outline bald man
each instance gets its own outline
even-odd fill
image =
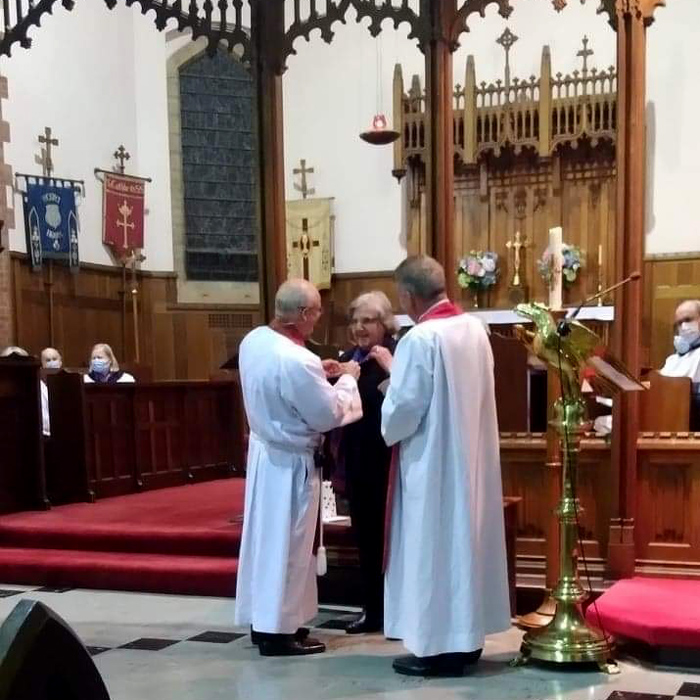
[[[694,384],[700,383],[700,300],[690,300],[682,302],[676,309],[674,321],[674,347],[676,352],[668,357],[661,371],[662,375],[676,377],[689,377]]]
[[[314,286],[303,280],[289,280],[280,287],[275,298],[275,320],[268,326],[256,328],[245,337],[240,346],[239,365],[245,408],[250,427],[243,531],[238,571],[235,624],[251,626],[251,636],[263,656],[306,655],[325,651],[325,645],[309,638],[301,626],[317,614],[316,564],[312,549],[319,512],[320,474],[315,465],[314,454],[325,432],[361,419],[362,409],[357,383],[359,364],[343,365],[343,373],[334,386],[328,382],[322,361],[304,346],[322,313],[320,295]]]

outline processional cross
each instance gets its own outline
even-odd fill
[[[315,194],[315,189],[308,187],[307,178],[307,174],[314,174],[314,167],[306,168],[306,159],[301,159],[300,163],[301,167],[293,169],[293,175],[301,175],[301,185],[294,184],[295,189],[301,192],[304,200],[309,195]]]
[[[294,241],[292,245],[293,248],[299,249],[302,256],[303,272],[303,277],[306,281],[310,280],[309,273],[309,259],[312,247],[319,247],[321,243],[317,240],[312,240],[308,233],[308,218],[302,218],[302,234],[298,241]]]
[[[123,145],[120,145],[118,149],[114,152],[113,157],[120,162],[117,166],[119,173],[124,174],[125,170],[125,161],[130,160],[130,154],[128,153]]]
[[[43,176],[50,177],[53,171],[52,147],[60,145],[58,139],[52,137],[52,129],[49,127],[45,127],[44,134],[37,137],[40,144],[45,144],[45,148],[41,148],[41,156],[36,156],[36,162],[43,167]]]

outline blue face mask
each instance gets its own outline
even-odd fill
[[[109,372],[110,366],[109,360],[105,359],[96,358],[91,360],[91,371],[99,375],[105,375]]]
[[[697,320],[690,322],[685,322],[681,324],[678,334],[674,336],[674,348],[679,355],[685,355],[692,349],[698,346],[700,339],[700,330]]]

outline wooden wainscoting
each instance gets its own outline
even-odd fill
[[[63,353],[65,367],[85,367],[91,346],[97,342],[105,342],[111,345],[120,362],[127,366],[135,361],[134,327],[131,303],[131,279],[127,279],[126,292],[121,268],[110,266],[83,264],[76,275],[58,264],[38,272],[31,271],[25,254],[12,254],[15,340],[17,344],[37,355],[43,347],[53,344]],[[186,379],[206,379],[236,351],[241,338],[263,319],[258,306],[177,304],[176,274],[139,271],[137,275],[139,310],[140,364],[151,367],[154,380]]]
[[[647,363],[649,367],[658,368],[662,366],[666,357],[673,352],[673,321],[675,309],[680,302],[689,299],[700,299],[700,252],[684,254],[669,254],[649,256],[644,261],[644,316],[643,337],[647,339]]]

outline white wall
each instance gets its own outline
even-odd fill
[[[329,47],[316,34],[308,44],[302,38],[295,44],[298,54],[289,58],[285,82],[285,150],[288,199],[300,196],[293,189],[292,171],[303,157],[316,171],[311,180],[318,196],[335,196],[336,228],[336,272],[384,270],[393,268],[405,254],[401,187],[391,175],[393,156],[391,147],[372,147],[359,140],[358,133],[367,129],[377,108],[377,47],[381,47],[381,108],[391,120],[393,64],[401,62],[406,90],[414,73],[418,73],[424,86],[424,57],[407,37],[407,24],[394,31],[389,24],[376,41],[349,14],[346,26],[335,24],[336,37]],[[581,61],[576,54],[586,33],[595,52],[588,65],[606,68],[615,62],[615,36],[604,15],[596,15],[596,0],[589,0],[585,6],[573,0],[560,15],[553,10],[550,0],[518,0],[509,22],[501,18],[493,4],[487,8],[486,17],[471,16],[469,32],[462,35],[461,45],[454,57],[454,83],[464,84],[467,55],[475,54],[477,82],[503,78],[504,52],[495,41],[507,25],[519,38],[511,51],[511,75],[523,78],[539,74],[542,45],[551,46],[553,70],[566,73],[580,67]]]
[[[41,173],[41,168],[33,161],[40,148],[36,136],[50,125],[60,142],[54,156],[55,174],[86,181],[86,196],[80,205],[80,253],[82,261],[109,264],[113,262],[102,242],[102,187],[93,174],[94,167],[110,169],[114,163],[112,154],[122,142],[131,155],[126,171],[154,178],[147,190],[145,269],[173,270],[165,65],[165,38],[154,28],[153,19],[119,5],[110,13],[102,2],[76,3],[74,11],[69,13],[57,6],[52,17],[45,17],[40,28],[31,30],[33,45],[29,51],[14,46],[12,58],[0,60],[0,71],[8,77],[9,99],[3,106],[3,116],[10,123],[11,142],[6,149],[6,158],[16,172]],[[21,197],[15,195],[16,227],[10,235],[11,250],[26,251]]]
[[[700,92],[697,80],[697,70],[700,65],[700,42],[696,39],[700,24],[700,2],[696,0],[674,0],[656,11],[656,20],[648,30],[647,75],[647,227],[646,254],[700,251],[700,210],[697,205],[700,194],[700,141],[698,131],[698,122],[700,118]]]

